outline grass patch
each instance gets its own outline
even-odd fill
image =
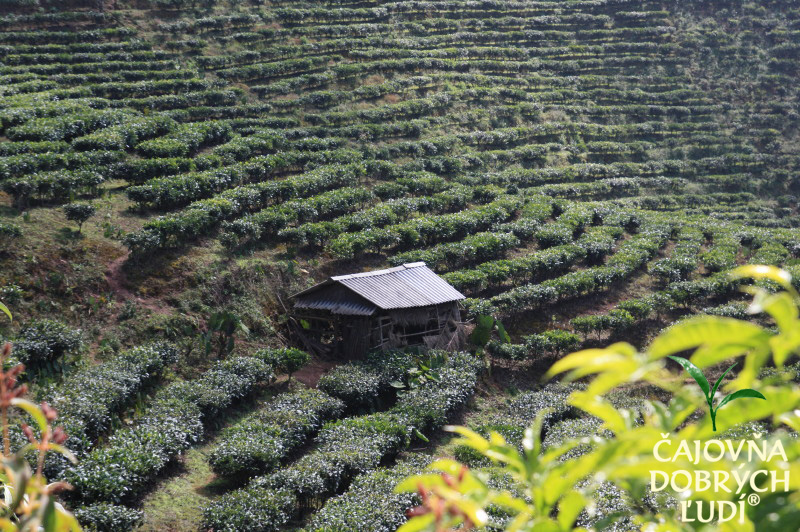
[[[146,517],[140,530],[158,532],[195,532],[199,529],[202,518],[202,508],[210,502],[215,495],[222,492],[225,488],[211,469],[206,457],[214,446],[212,441],[203,446],[189,449],[176,467],[179,472],[161,481],[149,495],[144,499],[142,507]]]

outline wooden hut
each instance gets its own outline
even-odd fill
[[[371,349],[385,349],[409,346],[425,346],[429,348],[458,349],[465,339],[459,301],[466,297],[428,268],[423,261],[382,270],[336,276],[292,296],[295,311],[294,318],[300,326],[298,331],[307,347],[321,354],[335,354],[358,358]]]

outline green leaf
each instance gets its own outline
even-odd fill
[[[758,265],[744,265],[736,268],[730,271],[730,275],[734,278],[738,278],[769,279],[779,284],[787,290],[794,291],[791,282],[791,275],[786,271],[774,266]]]
[[[47,425],[47,419],[39,406],[25,399],[19,398],[15,398],[11,400],[11,404],[24,410],[33,417],[42,432],[46,431]]]
[[[432,528],[435,524],[435,515],[432,513],[419,516],[413,518],[402,525],[397,532],[418,532]]]
[[[730,402],[736,399],[743,398],[758,398],[763,400],[767,400],[761,393],[755,390],[751,389],[742,389],[730,394],[724,398],[716,409],[717,412],[721,407]]]
[[[511,340],[510,336],[501,321],[497,319],[496,323],[497,331],[500,338],[503,343],[510,344]]]
[[[709,396],[710,388],[707,380],[702,371],[688,360],[683,358],[672,356],[667,357],[679,363],[694,379],[698,384],[708,399]]]
[[[494,318],[489,315],[481,315],[476,318],[476,323],[478,327],[489,329],[493,327],[495,322]]]
[[[578,491],[572,491],[563,497],[559,504],[558,521],[563,530],[571,530],[580,513],[586,505],[587,501]]]
[[[669,328],[653,341],[647,350],[651,359],[659,359],[672,354],[701,346],[738,345],[748,347],[753,347],[766,342],[771,335],[767,330],[757,325],[732,318],[728,318],[713,316],[698,316],[679,323]]]
[[[749,312],[754,313],[765,311],[773,318],[778,326],[782,331],[787,332],[797,328],[798,309],[792,297],[788,293],[784,292],[776,294],[770,294],[764,291],[758,291],[755,295],[753,303],[750,306]]]
[[[735,363],[729,367],[719,378],[714,385],[712,390],[709,396],[711,398],[713,398],[716,392],[724,378],[736,365],[738,363]]]
[[[9,319],[13,321],[13,318],[11,313],[9,309],[1,302],[0,303],[0,311],[1,311],[7,315]]]

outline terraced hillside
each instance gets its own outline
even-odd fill
[[[476,367],[456,357],[434,407],[415,394],[395,396],[385,376],[413,365],[347,368],[324,376],[319,397],[296,385],[270,384],[279,367],[265,350],[245,362],[227,352],[246,355],[287,344],[285,296],[326,276],[423,260],[467,296],[466,313],[501,318],[513,343],[489,342],[493,369],[471,411],[497,408],[508,390],[535,388],[539,373],[563,352],[620,338],[643,345],[656,331],[692,313],[745,317],[743,295],[725,272],[740,263],[775,264],[794,270],[800,250],[797,210],[798,165],[800,10],[794,2],[577,0],[573,1],[443,0],[439,1],[323,0],[318,2],[146,0],[86,1],[0,0],[0,296],[20,317],[0,334],[25,340],[27,323],[51,317],[83,330],[82,339],[42,355],[23,345],[34,393],[51,398],[49,385],[94,382],[103,389],[101,415],[84,407],[84,395],[62,407],[82,465],[51,464],[51,472],[77,486],[68,502],[102,530],[110,516],[131,526],[142,517],[150,530],[269,530],[287,526],[313,529],[394,530],[411,501],[388,496],[393,480],[423,467],[426,455],[448,449],[445,441],[421,442],[466,404],[476,385]],[[214,485],[185,503],[188,515],[170,518],[156,502],[165,482],[197,472],[176,466],[176,457],[203,439]],[[267,427],[280,452],[228,448],[249,423]],[[98,210],[76,235],[61,206],[89,203]],[[342,383],[352,377],[382,401],[359,403]],[[313,386],[332,361],[314,361],[301,380]],[[383,495],[366,516],[354,509],[367,492]],[[304,413],[288,430],[277,410],[297,407]],[[148,364],[129,365],[130,348],[147,350]],[[561,422],[577,423],[557,390]],[[155,340],[168,340],[177,347],[138,347]],[[116,477],[105,477],[107,464],[117,464]],[[548,400],[534,397],[532,410]]]

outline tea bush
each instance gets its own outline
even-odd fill
[[[318,447],[292,464],[270,475],[254,479],[248,487],[227,493],[204,510],[204,525],[216,529],[224,529],[231,523],[236,523],[240,530],[264,531],[275,530],[292,518],[300,501],[307,501],[340,491],[354,476],[374,470],[384,458],[393,456],[406,447],[416,432],[424,433],[441,426],[452,413],[466,402],[473,393],[480,364],[478,359],[467,353],[451,354],[446,364],[440,371],[440,382],[432,381],[401,396],[395,407],[385,412],[341,420],[325,425],[316,438]],[[286,497],[287,490],[295,504],[287,504]],[[275,513],[274,508],[283,508],[281,512]]]
[[[15,341],[15,354],[19,360],[29,368],[34,370],[41,369],[64,357],[65,355],[79,351],[83,344],[82,332],[60,322],[49,319],[41,319],[32,321],[22,328]]]
[[[338,417],[344,412],[345,403],[316,390],[304,390],[282,394],[271,401],[258,411],[224,430],[218,438],[220,442],[212,451],[209,457],[209,462],[213,470],[220,475],[254,475],[263,474],[273,469],[302,444],[327,421]]]

